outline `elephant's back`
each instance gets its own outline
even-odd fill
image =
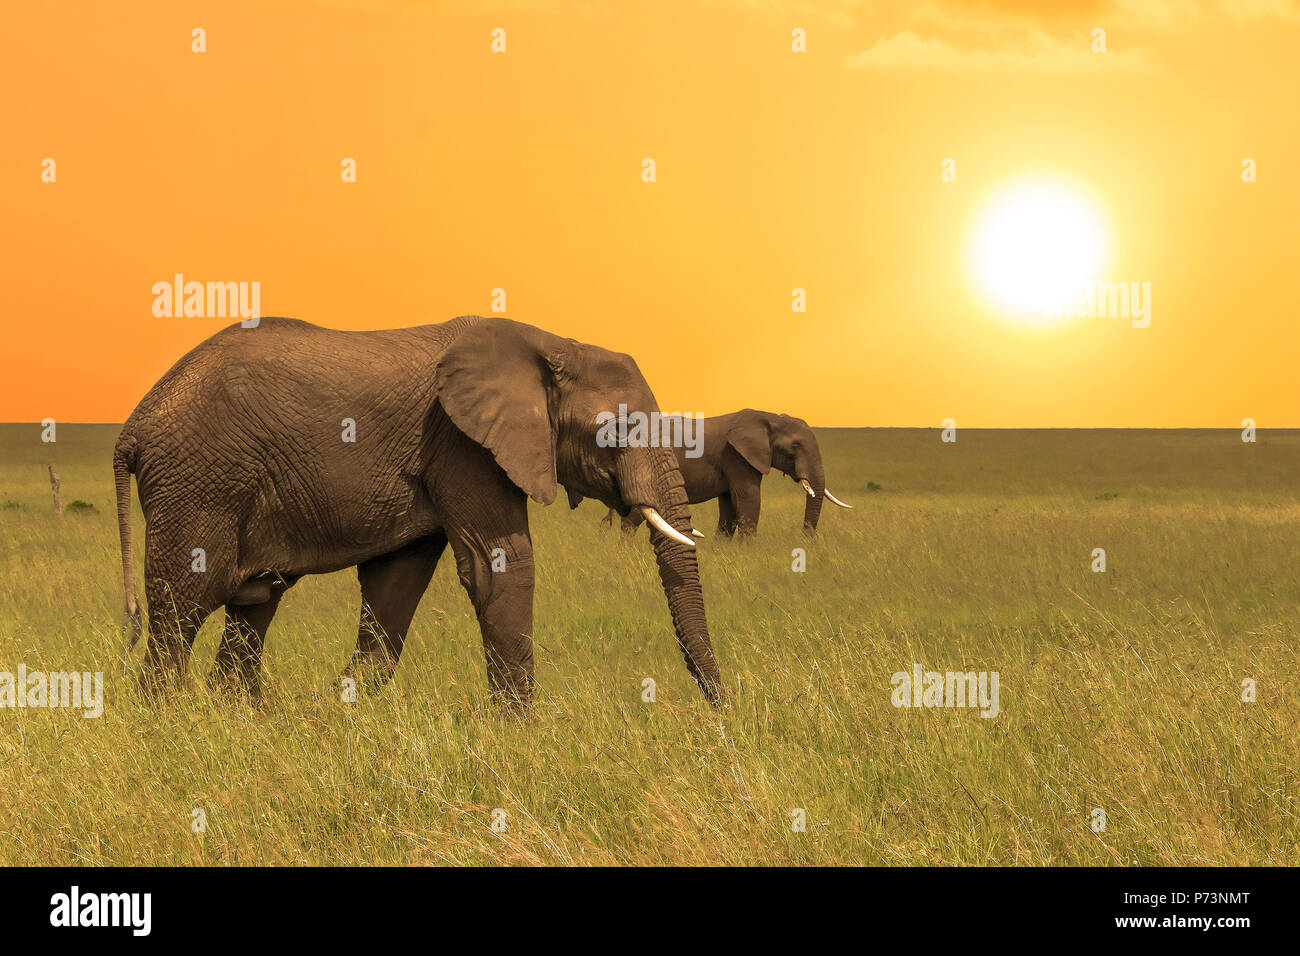
[[[212,336],[181,358],[152,388],[123,427],[123,440],[131,444],[142,501],[156,502],[203,492],[210,507],[229,508],[246,530],[249,548],[298,534],[326,541],[363,536],[375,529],[349,524],[355,516],[379,509],[395,521],[407,519],[414,505],[412,476],[420,473],[424,421],[434,403],[434,369],[443,351],[470,322],[460,319],[438,325],[367,332],[342,332],[284,318],[263,318],[257,328],[230,327]]]
[[[416,458],[422,419],[434,402],[434,369],[439,356],[471,320],[392,330],[349,332],[327,329],[294,319],[264,317],[256,328],[231,327],[218,332],[183,356],[152,388],[125,423],[121,437],[135,448],[136,476],[149,482],[210,483],[255,494],[270,481],[284,488],[355,482],[351,475],[368,475],[377,457]]]
[[[134,433],[188,413],[221,412],[230,402],[279,393],[289,399],[295,392],[318,391],[339,396],[385,390],[404,376],[432,378],[433,367],[447,346],[477,317],[462,317],[439,324],[374,331],[348,331],[329,329],[293,318],[262,317],[256,327],[230,326],[207,338],[181,357],[152,387],[129,418],[125,430]]]

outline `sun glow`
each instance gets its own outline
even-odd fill
[[[1007,320],[1026,326],[1046,326],[1061,320],[1050,316],[1051,310],[1099,278],[1106,250],[1105,227],[1090,198],[1072,185],[1052,180],[1019,181],[996,192],[977,215],[968,257],[972,277],[983,298]]]

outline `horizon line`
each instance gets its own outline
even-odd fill
[[[1157,430],[1161,431],[1206,430],[1240,431],[1245,425],[1193,425],[1173,426],[1151,425],[1071,425],[1065,426],[1037,425],[957,425],[959,431],[1037,430],[1046,431],[1108,430]],[[933,430],[943,430],[948,426],[940,425],[821,425],[809,423],[811,427],[828,429]],[[122,426],[126,422],[112,421],[76,421],[55,419],[57,425],[111,425]],[[1300,430],[1300,424],[1291,424],[1262,426],[1255,424],[1256,431],[1273,431]],[[0,426],[11,425],[30,426],[36,428],[43,427],[41,421],[0,421]]]

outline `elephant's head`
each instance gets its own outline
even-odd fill
[[[674,449],[637,441],[607,442],[611,429],[601,426],[612,416],[657,413],[659,406],[632,357],[554,335],[521,323],[498,317],[475,319],[446,350],[437,367],[437,397],[452,422],[469,437],[490,450],[505,473],[523,492],[543,505],[553,503],[562,484],[573,508],[585,497],[596,499],[625,515],[637,508],[652,525],[651,538],[678,640],[690,671],[712,703],[721,702],[722,687],[709,636],[685,492]]]
[[[840,507],[852,508],[826,491],[825,474],[818,442],[810,426],[803,420],[795,417],[749,409],[734,414],[726,435],[727,442],[753,467],[764,475],[773,467],[802,486],[808,497],[805,504],[804,527],[807,532],[816,532],[823,500],[828,499]]]

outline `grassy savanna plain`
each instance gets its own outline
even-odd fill
[[[857,510],[827,509],[812,544],[798,534],[803,493],[777,474],[765,480],[762,529],[750,543],[716,538],[716,504],[694,508],[711,631],[732,703],[716,713],[702,701],[678,654],[644,530],[630,543],[603,525],[597,503],[534,509],[538,698],[530,719],[516,720],[485,705],[486,683],[477,624],[447,558],[418,611],[395,683],[344,704],[336,681],[354,646],[359,597],[354,571],[304,579],[287,596],[268,636],[268,692],[259,706],[213,698],[204,690],[222,614],[203,627],[184,691],[161,705],[138,700],[133,684],[143,646],[126,657],[110,456],[116,425],[59,425],[57,444],[41,444],[39,425],[0,425],[1,670],[103,670],[106,710],[99,720],[60,710],[0,710],[0,864],[1294,864],[1300,861],[1300,709],[1295,682],[1300,666],[1300,432],[1264,430],[1248,445],[1237,430],[961,431],[956,444],[941,443],[938,429],[821,430],[830,488]],[[916,662],[928,669],[999,671],[1001,713],[993,720],[966,709],[895,709],[890,676]],[[46,463],[60,472],[65,506],[78,498],[95,508],[53,516]],[[806,573],[793,573],[791,548],[808,546]],[[137,582],[142,579],[142,519],[136,506]],[[1093,548],[1106,549],[1106,573],[1090,571]],[[1242,702],[1242,679],[1257,682],[1257,702]],[[657,682],[657,702],[641,702],[644,678]],[[1105,809],[1105,833],[1090,829],[1092,809]],[[807,811],[807,832],[791,830],[796,807]],[[493,809],[505,810],[506,832],[492,831]],[[206,833],[192,832],[193,810],[205,811]]]

